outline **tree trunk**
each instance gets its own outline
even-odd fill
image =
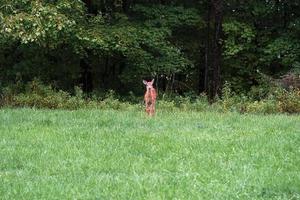
[[[132,0],[123,0],[122,7],[124,12],[127,13],[129,10],[130,6],[132,2]]]
[[[287,7],[287,3],[285,0],[283,3],[283,28],[286,29],[288,24],[288,18]]]
[[[204,80],[204,90],[206,93],[207,95],[209,92],[208,82],[209,80],[209,71],[210,65],[209,61],[210,53],[209,55],[210,47],[210,29],[211,7],[209,1],[207,4],[207,10],[206,27],[206,33],[205,50],[205,63]],[[200,91],[201,89],[200,87],[201,83],[201,78],[203,77],[199,77],[199,93],[202,91]],[[199,75],[201,76],[200,69],[199,71]]]
[[[104,71],[102,73],[102,87],[106,89],[108,88],[107,79],[108,81],[108,71],[110,62],[109,61],[109,57],[110,56],[106,55],[104,66]]]
[[[92,4],[92,0],[82,0],[85,4],[86,7],[89,14],[93,14],[96,15],[97,14],[97,10],[94,8],[93,8]]]
[[[92,74],[91,70],[90,65],[89,65],[87,60],[83,58],[83,59],[80,60],[81,75],[81,79],[80,81],[82,86],[82,90],[87,93],[87,92],[91,92],[93,89]]]
[[[221,37],[222,31],[223,11],[223,0],[211,0],[212,2],[213,9],[212,10],[214,21],[214,33],[212,55],[212,60],[213,58],[212,64],[213,74],[212,83],[211,98],[213,98],[217,97],[221,90],[221,62],[222,50]]]

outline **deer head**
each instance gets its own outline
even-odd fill
[[[151,79],[153,80],[149,82],[145,80],[143,80],[143,82],[146,86],[146,88],[147,90],[153,88],[154,79]]]

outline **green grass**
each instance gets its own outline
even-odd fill
[[[203,113],[189,112],[159,113],[153,118],[146,117],[144,113],[135,111],[91,110],[66,111],[58,110],[3,109],[0,113],[0,199],[300,199],[300,116],[274,115],[242,115],[234,113]]]

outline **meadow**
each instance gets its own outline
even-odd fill
[[[164,112],[159,111],[155,117],[151,118],[147,117],[144,112],[135,110],[120,111],[114,110],[77,110],[73,111],[59,110],[11,109],[6,108],[0,110],[0,199],[300,199],[300,116],[280,114],[268,115],[259,115],[230,113],[180,111]]]

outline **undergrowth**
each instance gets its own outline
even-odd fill
[[[238,95],[233,92],[229,83],[225,83],[222,92],[222,97],[216,100],[214,103],[210,104],[205,94],[197,95],[171,96],[160,95],[157,104],[157,109],[161,111],[172,111],[176,110],[189,111],[207,111],[228,112],[251,113],[261,113],[265,114],[278,113],[300,113],[300,90],[291,88],[288,90],[278,87],[270,88],[268,93],[260,97],[259,88],[254,88],[246,95]],[[138,110],[143,109],[143,102],[142,97],[137,97],[130,93],[128,98],[122,99],[113,91],[110,91],[102,95],[85,95],[79,87],[75,87],[72,94],[64,91],[55,89],[50,85],[45,85],[37,79],[36,79],[25,85],[17,84],[3,88],[1,92],[0,107],[29,107],[55,109],[68,109],[72,110],[81,108],[90,109],[112,109],[121,110],[136,109]]]

